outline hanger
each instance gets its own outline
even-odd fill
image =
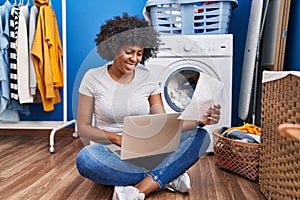
[[[19,5],[19,6],[23,6],[23,0],[20,0]]]
[[[6,0],[4,4],[10,3],[10,1],[8,0]]]

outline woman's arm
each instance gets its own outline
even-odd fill
[[[281,136],[285,137],[292,138],[296,139],[300,141],[300,124],[293,124],[287,123],[283,123],[278,126],[278,131]]]
[[[91,97],[81,94],[79,94],[78,108],[77,121],[77,126],[79,135],[82,140],[88,142],[92,140],[93,141],[102,144],[107,144],[112,143],[116,144],[120,146],[121,144],[121,136],[114,133],[108,132],[97,128],[92,126],[93,115],[93,111],[94,99]]]
[[[150,113],[153,114],[165,113],[165,110],[163,106],[162,97],[161,99],[161,94],[159,93],[160,94],[155,94],[150,96],[149,99],[150,109]]]

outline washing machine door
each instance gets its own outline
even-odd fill
[[[161,73],[161,76],[165,76],[161,82],[163,89],[162,96],[165,108],[167,112],[182,112],[189,103],[192,97],[198,80],[202,73],[204,73],[210,76],[215,79],[220,80],[220,78],[217,72],[206,64],[202,62],[194,60],[194,61],[189,60],[189,61],[185,60],[184,62],[180,61],[173,63]]]
[[[193,95],[200,73],[198,69],[190,67],[183,67],[178,70],[174,71],[169,75],[164,84],[163,91],[163,95],[165,99],[167,106],[176,112],[182,112],[184,109],[189,103]]]

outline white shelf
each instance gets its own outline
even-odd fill
[[[73,120],[71,121],[64,122],[62,121],[28,121],[10,122],[0,122],[0,125],[1,129],[36,129],[40,130],[42,129],[47,130],[57,128],[55,129],[60,129],[68,126],[76,122]]]

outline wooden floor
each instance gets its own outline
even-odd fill
[[[55,153],[48,153],[49,143],[48,138],[43,133],[41,136],[31,135],[33,136],[21,135],[17,136],[14,134],[4,135],[0,133],[0,200],[12,200],[25,199],[36,200],[40,199],[45,200],[52,199],[67,200],[76,200],[85,199],[89,200],[98,199],[112,199],[113,187],[98,185],[80,176],[77,171],[75,164],[75,159],[78,152],[82,147],[81,139],[75,139],[70,136],[55,136]],[[229,200],[233,199],[244,200],[265,200],[264,196],[260,193],[258,183],[249,180],[218,168],[214,164],[213,155],[209,155],[198,161],[188,172],[191,178],[192,188],[190,194],[184,194],[176,193],[165,190],[161,190],[153,193],[146,198],[147,200],[160,199],[185,200],[189,199],[194,200]]]

